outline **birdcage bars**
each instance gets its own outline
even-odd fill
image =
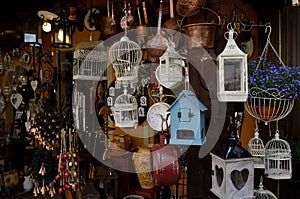
[[[98,81],[100,79],[104,80],[106,78],[107,58],[107,53],[102,41],[86,41],[79,43],[74,52],[74,57],[75,63],[73,67],[73,79],[92,80],[96,80]]]
[[[127,128],[136,128],[138,125],[138,104],[136,98],[132,95],[127,93],[127,90],[125,86],[124,93],[116,98],[115,103],[113,109],[112,107],[116,127]]]
[[[120,41],[115,43],[110,47],[108,55],[109,60],[112,65],[114,70],[115,70],[115,75],[117,80],[135,80],[138,76],[138,66],[140,65],[142,58],[142,52],[141,48],[136,42],[132,41],[125,35],[120,40]]]
[[[265,168],[265,147],[263,142],[262,139],[259,138],[259,131],[257,125],[257,120],[256,122],[256,127],[254,135],[254,137],[249,140],[248,143],[248,150],[250,153],[254,158],[254,168]]]
[[[292,170],[291,151],[290,146],[288,142],[284,140],[279,138],[279,134],[278,130],[276,130],[275,137],[266,144],[265,149],[265,173],[268,178],[277,179],[290,179],[292,176]]]

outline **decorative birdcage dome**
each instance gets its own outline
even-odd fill
[[[120,41],[115,43],[110,47],[108,56],[109,60],[113,67],[117,80],[133,80],[137,78],[138,76],[138,66],[139,66],[142,59],[142,51],[140,46],[135,42],[130,40],[127,36],[123,36],[120,40]]]
[[[263,142],[262,139],[259,138],[259,135],[258,128],[255,129],[254,137],[249,140],[248,143],[248,150],[250,153],[254,158],[254,168],[265,168],[265,147]]]
[[[132,95],[127,93],[127,90],[125,89],[123,94],[117,97],[113,108],[113,113],[116,127],[129,128],[136,128],[138,125],[138,104],[136,98]]]
[[[275,137],[266,144],[265,149],[265,174],[266,174],[268,178],[277,179],[290,179],[292,176],[291,151],[290,146],[288,142],[284,140],[279,138],[279,135],[278,130],[276,130]]]
[[[107,58],[107,51],[104,45],[103,46],[103,41],[83,41],[78,44],[73,54],[74,59],[73,74],[73,79],[92,80],[98,80],[101,78],[106,78]]]
[[[255,199],[277,199],[277,197],[270,191],[265,189],[265,187],[263,185],[262,180],[262,176],[260,181],[259,188],[260,189],[254,189],[254,195]]]

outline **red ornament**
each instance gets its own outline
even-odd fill
[[[67,159],[68,157],[68,153],[64,153],[62,157],[63,159]]]
[[[56,157],[57,160],[61,159],[60,158],[60,154],[57,154]]]
[[[67,170],[64,174],[64,178],[68,178],[70,175],[70,174]]]
[[[71,185],[68,183],[67,182],[64,186],[65,189],[67,190],[71,189]]]
[[[55,178],[56,181],[60,181],[61,177],[60,173],[59,175],[58,173]]]
[[[66,166],[66,162],[61,162],[61,166],[67,167]]]
[[[60,170],[63,171],[66,167],[64,165],[60,165]]]
[[[63,187],[59,187],[58,189],[58,193],[62,194],[63,192],[64,194],[64,190]]]

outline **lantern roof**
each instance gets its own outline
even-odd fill
[[[240,145],[239,139],[234,131],[236,130],[234,129],[230,134],[227,139],[228,142],[227,143],[224,148],[224,145],[217,148],[216,149],[213,153],[223,159],[236,159],[245,158],[249,158],[253,157],[249,152]]]
[[[245,53],[239,48],[234,39],[234,33],[237,33],[232,30],[229,30],[228,34],[228,38],[227,43],[222,53],[220,54],[219,54],[218,58],[226,56],[235,56],[233,57],[240,56],[245,56],[246,58],[247,54]]]

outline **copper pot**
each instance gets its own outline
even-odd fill
[[[218,20],[218,23],[196,23],[188,24],[183,26],[184,33],[188,36],[192,38],[188,40],[188,44],[190,49],[198,47],[201,47],[211,49],[215,48],[215,43],[216,33],[218,28],[221,24],[221,20],[219,15],[214,11],[208,8],[202,7],[201,9],[207,10],[215,14]]]

